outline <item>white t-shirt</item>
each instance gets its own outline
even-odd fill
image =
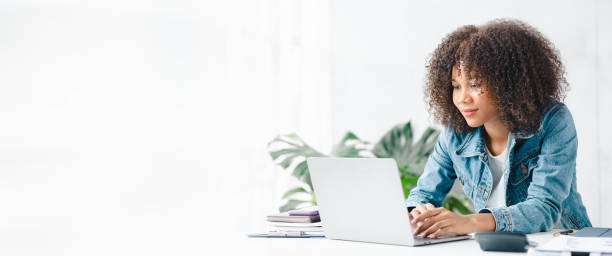
[[[504,174],[504,169],[505,165],[508,160],[508,147],[500,154],[497,156],[493,156],[493,155],[485,145],[489,160],[489,166],[493,179],[493,189],[491,194],[484,208],[492,208],[506,206],[505,200],[506,194],[506,182],[503,178]]]

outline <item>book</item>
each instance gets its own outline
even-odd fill
[[[291,210],[288,212],[290,216],[312,216],[319,215],[318,207],[316,206],[309,206],[311,207],[300,208],[302,209]]]
[[[320,222],[320,217],[319,215],[309,216],[292,216],[288,214],[290,213],[285,212],[284,213],[268,215],[267,218],[268,221],[279,222],[301,223],[309,223]]]

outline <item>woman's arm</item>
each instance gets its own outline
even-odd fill
[[[528,194],[526,200],[515,205],[481,210],[481,213],[491,212],[495,218],[497,231],[519,232],[530,233],[549,230],[558,222],[560,215],[561,203],[568,197],[573,179],[575,175],[575,164],[577,148],[577,137],[573,119],[567,107],[564,106],[554,110],[554,113],[549,113],[547,120],[543,121],[544,136],[536,168],[533,169],[532,180],[527,192]]]
[[[428,159],[423,173],[419,178],[417,182],[417,186],[411,190],[406,202],[408,206],[416,206],[419,204],[425,204],[430,203],[436,206],[442,206],[444,199],[451,188],[457,176],[452,166],[452,162],[448,154],[447,146],[452,132],[445,128],[440,135],[432,153]]]

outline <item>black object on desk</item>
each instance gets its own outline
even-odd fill
[[[526,252],[529,245],[526,235],[522,233],[504,232],[476,232],[475,237],[476,241],[479,243],[480,247],[483,251],[493,251],[516,252]]]

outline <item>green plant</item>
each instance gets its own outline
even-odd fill
[[[316,150],[307,144],[296,134],[280,135],[274,138],[268,145],[269,153],[273,160],[285,169],[291,170],[294,177],[303,182],[307,186],[298,186],[287,191],[281,198],[287,202],[278,209],[282,212],[294,209],[304,204],[316,205],[316,200],[305,158],[314,156],[323,157],[329,156],[338,157],[367,157],[392,158],[396,160],[400,173],[405,198],[409,195],[411,189],[415,187],[417,181],[425,166],[427,160],[433,150],[440,132],[432,128],[428,128],[417,142],[413,144],[413,136],[411,122],[395,126],[390,130],[374,145],[360,139],[352,132],[348,132],[339,143],[334,146],[330,154],[326,155]],[[450,192],[444,203],[444,208],[465,214],[471,213],[470,201],[463,193]],[[307,196],[310,200],[303,200]]]

